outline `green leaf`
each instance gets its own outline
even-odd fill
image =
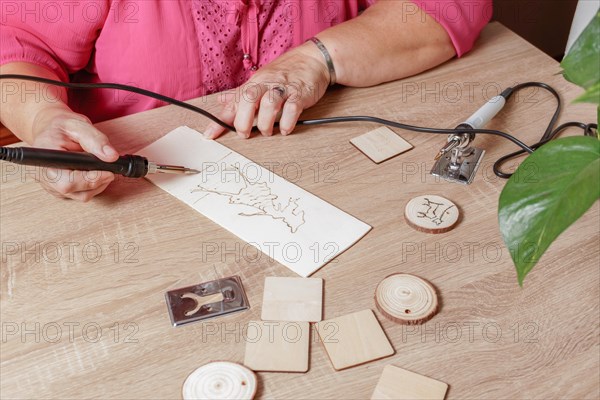
[[[588,88],[585,93],[580,96],[573,101],[575,102],[585,102],[589,103],[600,104],[600,82],[599,82],[594,85]]]
[[[563,231],[580,217],[600,196],[600,141],[592,137],[577,136],[554,140],[542,146],[527,158],[508,181],[500,196],[498,213],[500,229],[505,243],[509,249],[517,271],[518,281],[521,286],[525,277],[536,264],[549,246]]]
[[[570,50],[561,63],[561,66],[564,70],[564,75],[566,79],[586,89],[600,82],[600,40],[597,39],[600,37],[600,12],[598,12],[574,43]]]

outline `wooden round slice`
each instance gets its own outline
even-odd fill
[[[416,276],[409,274],[400,273],[391,275],[380,282],[375,291],[375,304],[379,311],[387,318],[397,323],[414,325],[422,323],[434,316],[438,308],[438,300],[436,292],[433,286],[425,280]]]
[[[257,378],[253,371],[239,364],[230,362],[219,361],[206,364],[198,368],[188,376],[183,385],[183,400],[202,399],[232,399],[249,400],[253,399],[257,389]]]
[[[459,211],[457,206],[451,201],[443,197],[435,195],[422,195],[414,198],[407,203],[405,210],[405,219],[410,226],[419,231],[436,234],[446,232],[454,228],[459,218]]]

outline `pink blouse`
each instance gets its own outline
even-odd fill
[[[88,0],[84,1],[1,1],[0,63],[24,61],[43,66],[56,73],[63,81],[84,82],[112,82],[133,85],[184,100],[235,87],[247,81],[255,70],[325,29],[355,17],[376,0],[141,0]],[[491,0],[446,0],[418,0],[403,5],[405,13],[418,13],[422,10],[432,16],[447,30],[459,57],[469,50],[483,27],[491,17]],[[102,89],[70,91],[69,104],[75,111],[85,114],[95,122],[133,113],[163,105],[160,101],[125,92]]]

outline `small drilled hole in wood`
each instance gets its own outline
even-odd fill
[[[412,312],[408,309],[405,309],[405,314],[409,314]]]

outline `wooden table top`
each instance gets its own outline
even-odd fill
[[[492,174],[493,161],[516,147],[500,138],[477,136],[475,144],[487,152],[473,185],[465,186],[437,180],[428,173],[446,137],[395,130],[416,148],[377,166],[351,145],[348,140],[376,127],[368,123],[349,123],[299,128],[292,136],[256,137],[244,142],[230,133],[219,141],[373,226],[365,238],[313,275],[324,279],[324,318],[330,318],[374,307],[373,295],[379,281],[393,272],[413,273],[431,281],[438,289],[442,304],[439,314],[423,325],[408,327],[396,324],[374,311],[397,353],[393,356],[336,373],[316,335],[311,338],[310,369],[307,373],[259,373],[258,398],[370,398],[384,367],[390,363],[450,384],[447,398],[595,398],[600,395],[599,296],[600,279],[599,216],[598,202],[554,243],[520,289],[510,257],[500,237],[496,214],[499,195],[505,182]],[[264,256],[255,261],[245,243],[147,181],[119,179],[104,194],[87,204],[55,199],[35,183],[36,170],[0,163],[0,235],[2,246],[1,289],[1,393],[4,398],[180,398],[183,380],[197,367],[212,360],[243,362],[245,325],[252,320],[259,320],[265,276],[295,276],[290,270]],[[335,88],[302,117],[370,115],[427,126],[452,127],[505,87],[521,81],[543,81],[557,88],[566,104],[560,120],[593,121],[595,114],[593,105],[569,104],[582,90],[562,79],[559,64],[498,23],[487,26],[472,53],[416,77],[365,89]],[[168,290],[231,275],[241,276],[252,308],[248,311],[178,328],[171,327],[163,295]],[[135,151],[182,124],[201,131],[208,123],[203,117],[175,107],[166,107],[98,124],[121,151]],[[529,143],[537,142],[556,104],[544,91],[521,92],[488,127],[510,132]],[[431,193],[451,198],[462,209],[462,220],[453,231],[435,236],[412,230],[403,219],[403,207],[413,196]],[[216,96],[193,100],[194,104],[216,111]]]

